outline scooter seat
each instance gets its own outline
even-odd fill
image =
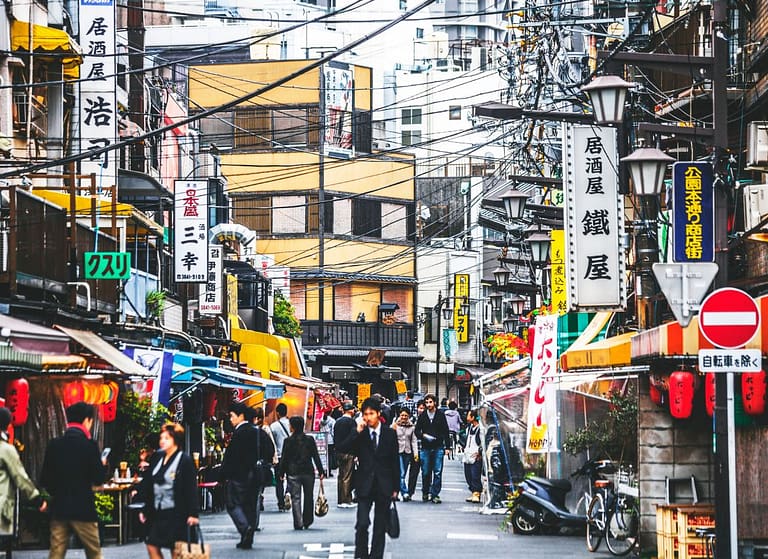
[[[566,492],[571,491],[572,486],[569,480],[565,479],[551,479],[536,477],[529,478],[540,485],[552,487]]]

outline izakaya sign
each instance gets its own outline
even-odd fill
[[[83,50],[83,61],[80,67],[80,143],[82,152],[107,147],[115,143],[117,139],[116,65],[115,6],[113,0],[80,0],[79,7],[80,44]],[[109,151],[83,160],[81,166],[81,174],[95,174],[99,191],[116,185],[117,170],[116,151]]]
[[[540,315],[536,319],[534,330],[534,340],[531,363],[531,375],[527,427],[527,453],[545,453],[558,451],[557,431],[558,427],[556,399],[557,351],[557,331],[559,315],[554,314],[544,316]]]
[[[323,94],[323,113],[324,118],[323,149],[326,154],[337,157],[348,158],[353,155],[353,124],[352,119],[354,107],[353,66],[335,61],[322,66],[321,83]]]
[[[568,256],[567,279],[569,294],[570,310],[581,311],[624,310],[626,306],[625,265],[620,249],[620,240],[623,234],[623,210],[618,188],[616,137],[615,129],[605,127],[565,124],[566,147],[564,157],[566,201],[566,240]]]
[[[711,163],[693,162],[677,162],[673,166],[673,262],[714,262],[714,201],[713,172]]]
[[[197,180],[191,181],[177,180],[175,185],[174,221],[175,225],[174,246],[175,282],[206,283],[208,276],[208,218],[207,180]]]

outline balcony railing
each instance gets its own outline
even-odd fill
[[[398,324],[389,326],[378,323],[364,323],[329,321],[325,321],[321,340],[320,321],[310,320],[301,321],[302,330],[302,343],[304,347],[332,346],[362,348],[369,349],[374,347],[381,348],[398,348],[411,349],[415,347],[417,337],[416,326],[412,324]]]
[[[31,97],[32,104],[30,109],[29,104],[30,98],[26,91],[14,91],[13,96],[14,130],[21,135],[26,136],[27,123],[30,119],[30,130],[33,137],[40,138],[45,138],[47,135],[47,107],[35,96]]]

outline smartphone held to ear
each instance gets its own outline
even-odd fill
[[[107,458],[111,452],[111,448],[107,447],[108,448],[104,448],[101,454],[101,459],[102,461],[107,459]]]

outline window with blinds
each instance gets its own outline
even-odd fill
[[[272,201],[271,197],[261,197],[257,198],[249,197],[234,197],[232,200],[234,220],[257,233],[271,234],[272,230]]]
[[[234,130],[235,148],[254,147],[270,147],[271,131],[270,114],[268,110],[262,109],[249,109],[237,109],[234,118]]]

